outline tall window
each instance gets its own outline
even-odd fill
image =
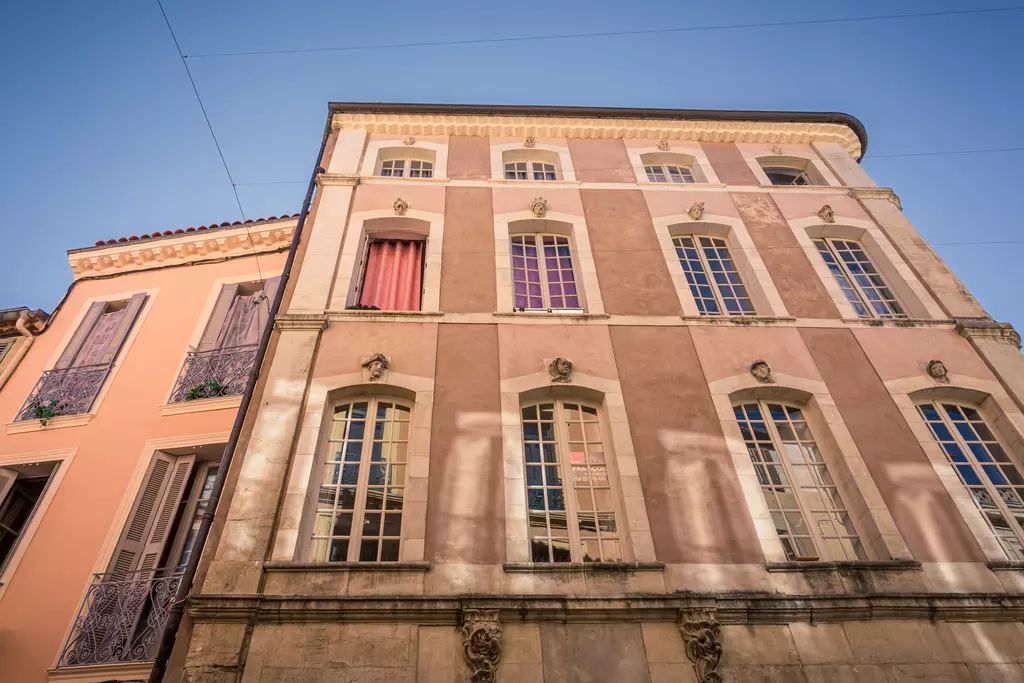
[[[422,285],[426,241],[418,235],[410,239],[396,239],[371,237],[367,245],[364,268],[358,296],[358,307],[391,311],[418,311],[421,307]]]
[[[734,412],[766,502],[788,560],[794,561],[866,559],[866,554],[838,489],[815,442],[801,410],[793,406],[771,402],[759,401],[734,406]]]
[[[881,275],[870,260],[862,244],[854,240],[834,238],[820,238],[813,241],[819,253],[849,302],[850,302],[859,317],[903,318],[908,316]]]
[[[695,183],[694,176],[690,167],[673,164],[655,164],[644,166],[649,182],[670,183]]]
[[[390,159],[381,162],[380,175],[386,177],[433,178],[433,162],[414,159]]]
[[[528,180],[530,179],[540,181],[557,180],[557,170],[554,164],[541,161],[529,160],[524,161],[517,161],[507,162],[504,164],[505,172],[505,179],[510,180]]]
[[[755,310],[730,253],[728,243],[723,238],[701,235],[687,235],[673,238],[678,259],[685,273],[688,285],[701,315],[755,315]]]
[[[342,404],[334,409],[313,527],[313,536],[309,554],[311,561],[399,561],[402,515],[411,423],[411,409],[394,401],[381,399],[370,399]]]
[[[801,186],[813,184],[805,171],[796,168],[780,167],[763,167],[765,173],[772,185],[781,186]]]
[[[614,499],[598,413],[595,407],[560,400],[522,407],[522,422],[531,554],[533,562],[592,562],[621,560],[623,540],[617,522],[617,506]],[[564,475],[567,471],[572,477],[567,484]]]
[[[511,250],[514,302],[514,308],[524,310],[581,310],[581,305],[574,270],[569,238],[565,236],[545,234],[520,234],[511,236]]]
[[[103,385],[117,356],[145,303],[147,295],[141,292],[127,300],[94,302],[87,310],[84,317],[53,368],[43,373],[19,412],[18,421],[37,419],[48,414],[52,417],[87,413]]]
[[[13,553],[18,543],[25,532],[52,476],[59,464],[55,462],[46,462],[0,468],[0,573]]]
[[[4,358],[11,348],[13,347],[14,341],[13,339],[0,339],[0,362],[2,362]]]
[[[929,402],[918,405],[918,409],[950,463],[1010,559],[1019,562],[1024,560],[1024,478],[975,408],[948,402]]]

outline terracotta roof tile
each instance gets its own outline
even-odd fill
[[[212,223],[208,226],[204,225],[197,227],[180,228],[172,230],[155,231],[150,234],[136,235],[96,241],[94,246],[104,246],[133,241],[141,241],[157,237],[183,234],[203,231],[225,227],[247,225],[299,217],[299,213],[286,214],[242,221]]]

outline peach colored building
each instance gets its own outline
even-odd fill
[[[4,683],[146,679],[169,604],[192,549],[193,527],[200,516],[254,362],[261,325],[268,323],[269,302],[257,296],[278,281],[296,225],[296,216],[122,238],[68,252],[75,280],[52,316],[27,310],[0,312],[0,590],[0,680]]]

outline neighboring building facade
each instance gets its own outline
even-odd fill
[[[859,122],[845,115],[453,106],[333,104],[316,193],[279,314],[251,439],[238,449],[189,609],[165,680],[194,682],[459,681],[787,681],[1024,681],[1024,416],[1024,360],[1013,328],[992,320],[905,219],[893,190],[877,187],[858,165],[867,140]]]
[[[269,304],[258,293],[274,293],[297,222],[295,216],[121,238],[68,252],[75,281],[52,316],[30,311],[0,312],[0,415],[4,424],[0,442],[0,682],[43,683],[48,680],[92,681],[145,679],[182,566],[191,554],[193,534],[256,355],[256,341],[269,316]],[[8,339],[16,343],[2,352]]]

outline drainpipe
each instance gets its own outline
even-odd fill
[[[161,637],[161,641],[148,679],[149,683],[161,683],[174,646],[176,634],[184,615],[185,607],[211,527],[228,472],[252,398],[273,329],[273,322],[279,310],[290,275],[295,256],[316,185],[316,176],[326,171],[318,165],[323,155],[330,132],[331,117],[329,113],[315,167],[308,187],[277,291],[269,309],[268,324],[262,332],[253,367],[249,375],[239,408],[219,464],[218,474],[215,479],[208,505],[202,514],[195,542],[196,551],[192,553],[185,567]]]
[[[35,338],[33,334],[28,328],[26,323],[30,316],[29,311],[23,309],[14,325],[19,333],[25,338],[19,347],[13,352],[13,356],[9,361],[7,366],[0,375],[0,388],[2,388],[17,366],[34,342]]]

